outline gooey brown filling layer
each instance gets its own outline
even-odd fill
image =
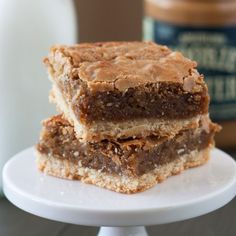
[[[185,91],[182,84],[176,83],[164,82],[156,84],[148,84],[145,86],[130,88],[126,91],[122,92],[116,89],[112,91],[100,92],[98,91],[90,92],[82,82],[77,79],[69,81],[60,81],[56,79],[59,88],[63,94],[67,101],[71,101],[72,108],[77,118],[84,123],[90,123],[96,121],[125,121],[133,119],[151,118],[178,119],[182,119],[191,118],[200,114],[205,114],[208,112],[209,98],[206,86],[204,83],[198,84],[198,91],[190,92]],[[75,94],[80,88],[80,94]]]
[[[45,122],[40,141],[37,148],[40,153],[63,159],[68,159],[71,161],[76,162],[80,161],[82,166],[91,168],[109,173],[124,174],[135,176],[139,176],[155,168],[156,165],[161,165],[172,161],[185,154],[187,154],[194,150],[201,150],[209,146],[209,144],[213,142],[214,131],[214,127],[208,132],[202,129],[184,131],[180,133],[172,139],[160,139],[156,137],[150,137],[145,140],[126,140],[114,142],[105,140],[98,143],[81,143],[76,139],[73,128],[68,122],[61,118],[61,116],[57,116]]]

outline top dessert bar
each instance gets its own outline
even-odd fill
[[[176,134],[180,130],[197,124],[200,118],[208,113],[209,97],[207,87],[202,76],[196,71],[196,62],[186,58],[180,52],[173,52],[166,47],[149,42],[107,42],[105,43],[88,43],[71,46],[56,46],[52,48],[49,55],[44,61],[48,69],[50,78],[53,82],[53,88],[51,94],[51,100],[55,102],[64,115],[74,127],[78,137],[86,141],[108,139],[126,138],[131,136],[140,137],[145,137],[151,134],[164,136],[171,133]]]

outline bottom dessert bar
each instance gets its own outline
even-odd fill
[[[44,121],[40,141],[36,148],[38,168],[47,174],[63,178],[74,179],[78,179],[86,183],[92,184],[122,193],[133,193],[143,191],[164,180],[169,176],[180,173],[185,169],[203,164],[209,159],[209,153],[213,143],[214,135],[218,127],[210,122],[208,122],[196,129],[185,130],[181,132],[174,137],[159,138],[154,136],[151,136],[145,139],[136,139],[113,141],[104,140],[98,143],[87,143],[81,142],[76,138],[73,127],[61,116],[56,116]]]

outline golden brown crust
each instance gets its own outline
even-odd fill
[[[158,45],[150,42],[105,42],[103,43],[80,44],[73,46],[56,46],[52,48],[48,58],[45,59],[45,63],[49,68],[50,74],[54,77],[79,78],[89,89],[103,91],[116,89],[123,91],[131,87],[135,87],[149,83],[165,82],[184,83],[185,79],[190,77],[191,83],[187,80],[187,91],[191,90],[198,89],[197,84],[202,83],[203,79],[195,69],[197,63],[186,58],[180,52],[173,52],[165,46]]]
[[[105,173],[92,169],[82,167],[79,163],[75,163],[65,159],[63,160],[50,156],[44,155],[36,151],[38,168],[46,174],[62,178],[80,180],[85,183],[91,184],[111,190],[118,192],[127,194],[140,192],[150,188],[159,183],[160,183],[170,176],[179,174],[186,169],[198,166],[203,164],[207,162],[210,156],[210,147],[199,152],[198,151],[194,151],[191,153],[171,162],[167,164],[163,165],[157,167],[152,171],[139,177],[134,178],[125,176],[114,175]]]

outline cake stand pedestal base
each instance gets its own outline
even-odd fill
[[[99,231],[98,236],[148,236],[147,232],[146,231],[145,227],[141,226],[136,226],[138,227],[101,227]]]

